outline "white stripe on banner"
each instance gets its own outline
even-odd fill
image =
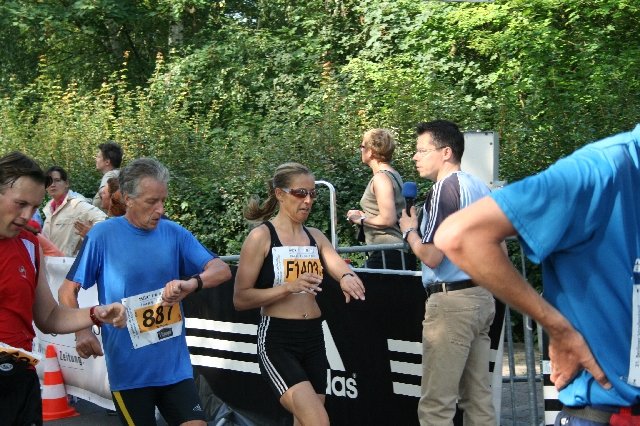
[[[415,385],[407,384],[403,383],[393,382],[393,390],[394,394],[403,395],[419,398],[421,394],[421,388],[419,385]]]
[[[66,397],[66,392],[64,384],[58,384],[56,385],[44,385],[42,388],[42,399],[55,399],[62,398]]]
[[[422,366],[423,365],[419,364],[397,361],[390,360],[390,367],[392,373],[397,373],[418,376],[420,377],[422,374]]]
[[[219,368],[241,372],[260,374],[259,366],[257,362],[250,362],[234,360],[217,357],[212,357],[208,356],[191,354],[190,356],[192,364],[207,367]]]
[[[555,424],[555,420],[557,416],[559,413],[559,411],[546,411],[544,412],[545,416],[545,425],[553,425]]]
[[[405,353],[415,355],[422,355],[422,344],[419,342],[398,340],[392,339],[387,339],[387,343],[391,358],[394,353]],[[420,357],[420,363],[412,363],[390,359],[390,369],[392,373],[397,373],[421,377],[422,373],[422,366]],[[421,389],[419,385],[398,382],[394,381],[392,385],[394,394],[419,398],[421,394]]]
[[[188,328],[199,329],[241,334],[256,335],[258,327],[254,324],[236,323],[211,320],[196,318],[185,318],[185,327]]]
[[[422,355],[422,345],[420,342],[397,340],[391,339],[387,339],[388,345],[388,349],[393,352],[400,352],[419,355]]]
[[[187,335],[186,337],[187,345],[191,347],[198,347],[202,348],[220,350],[232,352],[251,354],[257,354],[257,345],[252,343],[238,342],[226,340]]]
[[[547,400],[558,400],[559,398],[559,394],[555,386],[551,385],[545,385],[543,389],[544,399]]]
[[[543,395],[544,401],[552,401],[557,402],[559,397],[558,390],[552,385],[543,385]],[[559,412],[560,411],[550,411],[544,410],[545,425],[555,425],[555,420]],[[544,360],[543,363],[544,366]]]
[[[335,342],[329,328],[326,319],[322,323],[325,345],[328,363],[331,370],[338,371],[346,371],[343,361],[339,353]]]

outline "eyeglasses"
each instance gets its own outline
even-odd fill
[[[416,150],[416,154],[423,155],[430,153],[434,151],[440,150],[445,148],[448,146],[441,146],[443,147],[439,147],[430,149],[418,149]]]
[[[287,188],[281,188],[282,190],[283,191],[292,195],[297,198],[304,199],[308,196],[312,199],[313,199],[317,198],[318,194],[316,189],[308,190],[304,188],[291,189]]]

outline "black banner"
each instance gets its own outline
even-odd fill
[[[385,424],[417,425],[417,404],[420,391],[421,363],[421,333],[426,293],[418,276],[359,272],[366,288],[366,300],[346,303],[338,284],[329,277],[325,278],[322,292],[316,297],[323,313],[325,338],[328,359],[326,407],[333,425],[362,425]],[[235,410],[261,425],[291,425],[291,415],[284,410],[271,390],[259,374],[256,338],[259,310],[236,312],[232,303],[233,279],[216,288],[204,290],[185,299],[185,312],[188,342],[196,372],[206,380],[215,395]],[[498,346],[504,309],[498,309],[492,332],[492,349]]]

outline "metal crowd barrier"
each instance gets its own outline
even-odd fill
[[[539,412],[538,396],[542,394],[542,360],[538,360],[539,374],[536,369],[536,364],[532,322],[529,316],[523,315],[524,354],[516,354],[514,342],[510,308],[506,305],[505,312],[505,333],[508,367],[508,374],[503,374],[502,383],[508,385],[510,396],[510,407],[512,424],[522,424],[523,412],[522,402],[519,394],[523,393],[519,386],[526,383],[527,407],[528,419],[524,420],[527,424],[533,426],[544,425],[544,412]],[[329,191],[330,240],[340,255],[356,253],[372,253],[378,251],[382,251],[383,266],[386,266],[385,250],[407,250],[405,243],[370,245],[346,246],[342,247],[338,245],[337,228],[336,190],[332,184],[323,180],[317,180],[315,184],[327,187]],[[354,271],[372,272],[389,274],[422,276],[421,271],[417,271],[386,269],[367,269],[366,256],[363,267],[354,267]],[[525,375],[516,375],[516,355],[524,355],[526,370]],[[521,272],[526,280],[527,276],[524,251],[520,245],[521,262]],[[239,254],[220,257],[226,262],[235,263],[239,260]],[[542,337],[541,327],[537,327],[538,332],[539,354],[542,354]],[[401,262],[404,268],[404,251]],[[501,411],[505,411],[504,400]],[[500,424],[504,424],[501,418]]]
[[[511,312],[507,305],[505,313],[505,336],[508,367],[508,373],[503,375],[502,380],[503,386],[507,386],[510,397],[507,407],[503,398],[502,408],[503,416],[506,410],[511,412],[510,418],[513,424],[523,424],[523,417],[528,417],[525,423],[534,426],[541,425],[543,417],[538,402],[538,398],[542,391],[542,375],[541,360],[536,361],[536,354],[534,343],[532,321],[528,316],[523,316],[524,353],[518,353],[514,343]],[[383,250],[401,250],[406,247],[401,243],[396,244],[368,245],[337,247],[338,254],[345,255],[356,253],[382,251],[383,263],[385,254]],[[365,260],[364,267],[353,267],[355,272],[372,272],[388,274],[422,276],[421,271],[382,269],[367,269]],[[526,374],[518,375],[516,371],[516,357],[525,359]],[[221,256],[224,261],[231,263],[237,263],[239,255]],[[525,257],[520,246],[522,260],[521,273],[526,278],[526,272]],[[523,408],[523,394],[526,394],[526,412]],[[538,340],[541,346],[542,339],[540,334]],[[537,362],[540,372],[535,371]],[[541,327],[536,328],[541,334]],[[538,354],[543,353],[540,347]],[[506,424],[501,419],[500,424]]]

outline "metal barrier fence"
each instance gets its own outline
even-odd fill
[[[511,311],[507,305],[505,312],[505,335],[507,351],[508,374],[503,374],[503,385],[508,384],[509,402],[509,407],[502,406],[503,417],[510,418],[512,424],[527,424],[531,426],[544,425],[544,411],[540,412],[538,399],[542,394],[542,359],[538,361],[539,373],[536,368],[536,352],[534,344],[532,320],[527,316],[522,315],[524,347],[523,351],[517,351],[514,343],[511,316]],[[337,252],[342,255],[356,253],[370,253],[381,251],[383,267],[386,267],[385,250],[400,250],[402,254],[402,265],[405,265],[404,251],[408,248],[404,243],[372,245],[346,246],[342,247],[338,246],[337,227],[336,189],[332,184],[323,180],[317,180],[316,184],[327,188],[329,192],[328,204],[330,221],[330,239]],[[358,271],[421,276],[421,271],[382,269],[368,269],[365,256],[363,268],[353,267],[354,271]],[[524,358],[525,368],[525,375],[518,375],[516,371],[516,359]],[[521,262],[521,272],[526,280],[527,275],[524,252],[520,245]],[[538,354],[542,355],[542,334],[541,327],[537,327],[538,333]],[[238,261],[239,255],[222,256],[224,261],[234,263]],[[523,405],[522,394],[526,394],[526,403]],[[510,412],[511,416],[505,416],[505,411]],[[521,391],[522,385],[525,385],[525,392]],[[501,418],[500,424],[504,424]]]
[[[508,394],[507,405],[503,397],[501,425],[508,424],[517,425],[527,424],[533,426],[543,425],[544,413],[540,411],[539,398],[542,392],[542,373],[541,360],[536,360],[532,321],[528,316],[523,316],[523,333],[524,347],[514,344],[511,311],[507,305],[505,313],[505,342],[508,371],[502,378],[503,386],[503,395]],[[403,243],[395,244],[349,246],[336,248],[339,254],[344,255],[356,253],[371,253],[381,250],[384,266],[385,250],[402,250],[407,248]],[[366,257],[364,267],[353,267],[355,272],[372,272],[401,275],[422,276],[422,271],[382,269],[370,269],[366,267]],[[524,252],[520,246],[522,261],[521,270],[522,276],[527,277]],[[221,256],[225,262],[236,263],[240,255]],[[524,359],[525,374],[518,374],[515,366],[521,366]],[[541,328],[537,326],[538,334],[539,347],[542,341]],[[538,347],[538,354],[542,354],[542,348]],[[535,369],[538,364],[539,372]],[[503,421],[512,421],[507,423]]]

